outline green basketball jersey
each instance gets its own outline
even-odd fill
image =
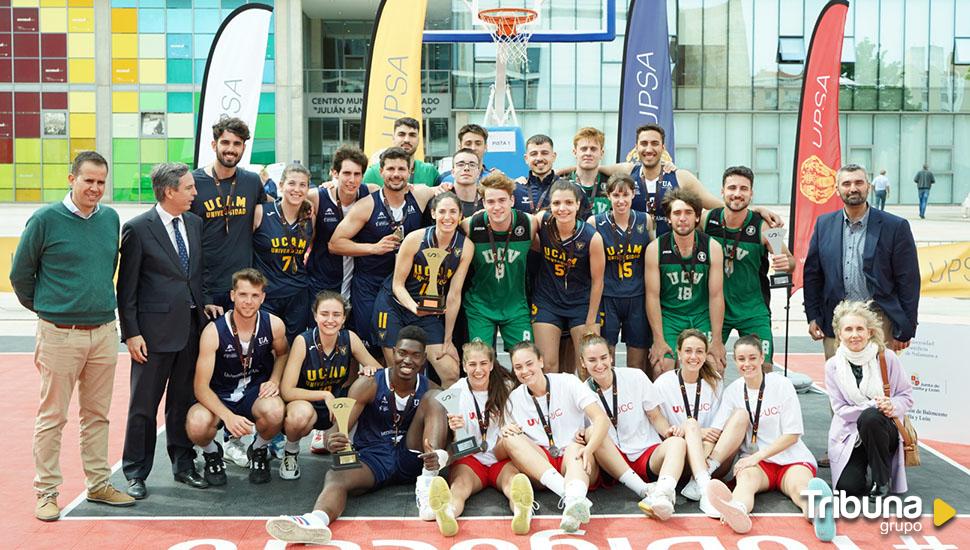
[[[474,244],[474,254],[472,262],[472,272],[464,298],[466,310],[494,319],[503,319],[528,311],[525,289],[527,256],[531,245],[531,222],[529,217],[512,209],[513,220],[509,232],[494,232],[490,239],[486,212],[480,212],[471,218],[469,224],[469,237]]]
[[[692,319],[698,317],[707,317],[709,313],[709,298],[708,275],[710,267],[710,237],[697,229],[694,234],[696,242],[690,257],[681,257],[681,253],[675,250],[673,232],[662,235],[659,239],[658,253],[661,284],[660,289],[660,301],[664,317],[674,317],[682,319]]]
[[[724,251],[724,292],[726,325],[745,320],[770,315],[767,303],[767,247],[763,244],[761,230],[763,219],[759,214],[749,210],[746,218],[740,227],[733,229],[726,227],[723,207],[710,211],[704,230],[710,237],[721,243]]]
[[[575,183],[582,189],[591,205],[591,209],[589,215],[596,215],[610,211],[612,207],[606,192],[606,186],[608,178],[602,174],[597,174],[597,178],[595,184],[587,186],[578,181],[577,174],[574,172],[568,175],[568,180]]]

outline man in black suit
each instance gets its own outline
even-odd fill
[[[152,187],[158,202],[153,208],[129,221],[122,227],[121,254],[117,288],[121,336],[132,357],[129,407],[123,456],[123,471],[128,481],[128,494],[137,499],[146,498],[145,480],[152,469],[156,440],[156,415],[162,395],[167,390],[166,412],[167,448],[176,480],[201,489],[209,485],[194,468],[195,450],[185,431],[186,414],[194,399],[192,385],[201,326],[203,322],[202,265],[202,220],[188,211],[196,194],[194,179],[185,164],[163,163],[156,166],[151,173]]]

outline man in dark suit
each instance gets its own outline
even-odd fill
[[[172,463],[175,480],[201,489],[209,486],[194,468],[195,450],[185,431],[186,414],[194,399],[192,386],[204,305],[202,290],[202,220],[188,211],[196,194],[194,179],[185,164],[165,163],[156,166],[151,173],[153,190],[158,202],[153,208],[129,221],[122,227],[121,254],[117,288],[121,336],[132,357],[129,407],[123,456],[123,471],[128,481],[128,494],[137,499],[145,498],[147,491],[145,481],[152,468],[156,441],[156,417],[159,404],[167,385],[166,426],[167,450]]]
[[[823,341],[826,359],[835,354],[836,346],[832,324],[833,312],[836,305],[844,299],[874,302],[876,312],[883,322],[886,345],[895,351],[905,350],[916,331],[920,284],[920,276],[915,242],[909,224],[905,219],[869,206],[866,200],[871,189],[865,169],[857,164],[848,164],[839,169],[836,176],[838,191],[845,209],[820,216],[816,222],[804,268],[804,302],[811,338]]]

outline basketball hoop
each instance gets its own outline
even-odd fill
[[[505,65],[513,63],[523,65],[527,63],[527,46],[532,34],[531,30],[520,29],[520,27],[534,22],[539,15],[535,10],[523,8],[494,8],[478,11],[478,18],[487,28],[496,46],[496,52],[497,60]]]

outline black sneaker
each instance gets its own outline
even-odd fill
[[[223,447],[216,441],[217,450],[210,453],[203,452],[203,456],[205,463],[203,474],[205,480],[212,486],[222,486],[227,483],[227,479],[225,471],[225,466],[223,458]]]
[[[268,451],[266,446],[256,449],[251,444],[247,451],[247,455],[249,459],[249,482],[256,484],[264,484],[270,481],[270,475]]]

